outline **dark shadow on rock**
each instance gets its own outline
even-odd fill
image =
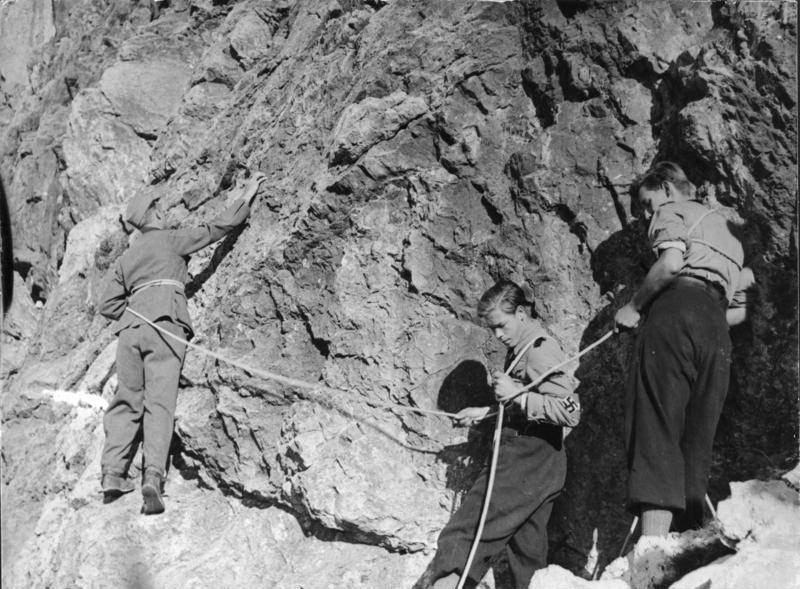
[[[602,294],[613,293],[621,286],[630,287],[638,283],[643,277],[654,259],[652,254],[645,242],[645,231],[641,223],[632,223],[613,234],[596,246],[592,254],[590,263],[594,280],[599,286]]]
[[[446,488],[456,492],[450,512],[456,512],[458,494],[467,492],[486,463],[491,453],[492,434],[495,421],[491,419],[468,429],[466,442],[447,446],[440,451],[437,458],[446,465]],[[493,405],[494,401],[492,390],[488,383],[488,372],[484,364],[475,360],[465,360],[460,363],[445,377],[440,388],[437,399],[437,405],[442,410],[455,413],[467,407],[477,407]],[[433,581],[430,564],[413,586],[413,589],[428,589]],[[473,570],[477,571],[476,566],[482,566],[481,577],[491,567],[501,571],[506,569],[503,563],[497,563],[494,558],[490,564],[473,565]],[[468,581],[464,587],[472,589],[477,585]],[[506,582],[500,582],[497,587],[506,587]],[[465,465],[468,457],[473,458]]]
[[[13,296],[13,250],[10,215],[2,178],[0,178],[0,237],[1,241],[0,250],[0,289],[2,293],[2,305],[3,313],[7,312],[10,307]]]
[[[627,356],[628,335],[615,336],[581,358],[575,373],[580,382],[576,391],[580,398],[582,414],[580,423],[566,437],[565,444],[568,457],[568,467],[564,491],[556,500],[548,528],[550,538],[548,562],[560,565],[582,576],[587,576],[583,571],[591,546],[592,530],[598,528],[601,568],[617,556],[631,520],[625,509],[626,479],[623,412],[625,371],[620,359]],[[594,317],[582,334],[580,349],[592,344],[613,328],[614,304],[609,304]]]
[[[568,469],[564,490],[556,501],[548,528],[550,538],[548,562],[560,565],[581,576],[592,576],[583,570],[591,547],[593,529],[598,529],[599,564],[602,568],[617,556],[631,521],[625,505],[627,476],[624,437],[624,404],[629,350],[633,335],[624,333],[616,335],[581,358],[574,373],[579,382],[577,389],[582,409],[581,421],[569,434],[565,441],[568,458]],[[654,258],[646,243],[644,224],[634,221],[611,235],[594,249],[590,263],[594,280],[609,302],[590,319],[583,332],[579,346],[582,350],[602,337],[614,327],[614,314],[630,297],[641,282]]]
[[[468,429],[467,442],[447,446],[439,452],[438,459],[447,464],[446,477],[446,487],[457,492],[464,492],[469,489],[490,452],[491,433],[494,427],[494,420],[491,419]],[[488,383],[488,373],[484,364],[475,360],[465,360],[460,363],[444,378],[438,394],[437,404],[440,409],[454,414],[467,407],[489,406],[494,402],[492,390]],[[474,457],[468,468],[464,467],[465,457]]]
[[[244,231],[245,225],[243,224],[229,233],[216,248],[207,266],[188,283],[185,290],[187,298],[191,298],[197,292],[201,289],[203,285],[216,271],[221,262],[233,248],[240,234]]]
[[[476,360],[464,360],[445,377],[440,388],[437,399],[437,406],[444,411],[455,413],[467,407],[485,406],[494,402],[491,388],[488,383],[488,372],[484,364]]]

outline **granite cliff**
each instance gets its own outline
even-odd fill
[[[411,586],[421,577],[441,528],[485,456],[489,439],[480,431],[457,430],[445,419],[380,408],[374,402],[456,410],[486,396],[485,371],[502,363],[502,350],[475,318],[476,299],[499,276],[522,282],[547,326],[570,353],[611,329],[613,312],[629,297],[649,265],[640,225],[631,214],[628,184],[656,158],[683,164],[702,197],[725,213],[743,241],[759,285],[752,321],[736,330],[733,382],[718,434],[710,491],[715,502],[729,495],[729,481],[772,478],[797,464],[797,5],[788,2],[584,1],[461,2],[428,0],[176,0],[154,21],[147,3],[133,0],[4,0],[0,2],[0,172],[6,189],[14,237],[15,301],[2,329],[3,584],[9,587]],[[105,272],[130,240],[118,217],[138,190],[159,194],[173,223],[195,224],[224,208],[227,191],[246,167],[268,175],[247,226],[192,259],[189,292],[197,343],[248,364],[346,391],[338,396],[294,390],[191,352],[185,364],[165,516],[140,519],[134,495],[104,507],[98,493],[102,407],[114,390],[114,336],[95,308]],[[576,571],[584,566],[596,527],[602,566],[615,557],[630,522],[624,510],[622,391],[630,335],[611,340],[575,367],[584,406],[583,421],[568,439],[571,472],[551,524],[551,561]]]

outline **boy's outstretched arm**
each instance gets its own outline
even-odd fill
[[[246,220],[250,213],[250,206],[259,188],[260,184],[266,180],[266,176],[258,172],[252,176],[242,188],[237,188],[230,194],[236,198],[222,214],[210,221],[194,228],[173,230],[170,234],[176,251],[179,255],[188,255],[222,238],[228,233]]]

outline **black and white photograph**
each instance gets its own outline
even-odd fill
[[[800,589],[800,325],[798,321],[798,17],[796,0],[0,0],[0,567],[1,589]]]

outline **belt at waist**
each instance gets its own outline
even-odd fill
[[[179,289],[179,290],[183,291],[185,287],[183,283],[179,281],[170,279],[155,279],[140,284],[135,287],[131,292],[132,295],[140,291],[150,287],[164,285],[168,286],[172,286]]]
[[[557,432],[560,437],[561,427],[553,424],[530,421],[519,422],[515,420],[504,420],[503,430],[520,436],[525,436],[546,437]]]
[[[723,286],[717,283],[695,276],[681,274],[674,281],[676,285],[684,285],[694,287],[701,288],[718,302],[727,306],[727,300],[725,291]]]

